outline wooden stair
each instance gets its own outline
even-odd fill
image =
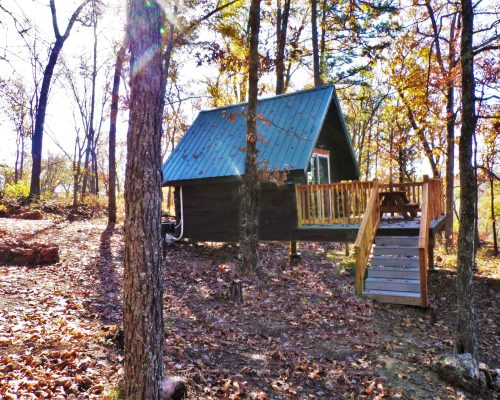
[[[421,304],[419,263],[418,252],[418,236],[376,236],[374,245],[372,249],[372,254],[367,272],[367,276],[364,282],[363,296],[385,303],[412,305],[418,306]]]

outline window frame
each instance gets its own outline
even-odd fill
[[[309,162],[311,165],[312,158],[316,156],[316,176],[318,177],[318,181],[319,181],[320,176],[319,171],[319,158],[327,158],[328,182],[319,182],[317,183],[320,184],[327,184],[331,183],[330,159],[330,151],[318,148],[314,148],[311,158]],[[307,184],[312,184],[309,179],[309,177],[307,174],[306,178],[307,180]]]

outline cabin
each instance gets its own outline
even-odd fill
[[[320,241],[353,242],[356,256],[356,290],[358,294],[387,302],[427,306],[427,269],[432,263],[433,236],[444,226],[442,184],[441,180],[425,178],[423,182],[381,184],[377,180],[361,183],[355,154],[334,86],[328,85],[259,100],[257,109],[258,153],[259,168],[271,178],[262,181],[260,191],[260,214],[259,239],[265,241]],[[244,169],[246,126],[246,104],[238,104],[201,112],[162,167],[164,186],[175,187],[176,224],[172,239],[188,238],[197,241],[238,242],[240,233],[240,191]]]

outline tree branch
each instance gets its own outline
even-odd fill
[[[57,14],[55,4],[55,0],[50,0],[50,6],[52,18],[52,23],[56,39],[59,40],[61,37],[58,25],[57,18]]]
[[[480,169],[486,172],[488,175],[496,180],[500,181],[500,176],[499,176],[492,170],[488,168],[483,165],[477,165],[476,169],[477,168]]]
[[[64,34],[63,39],[66,40],[69,35],[71,30],[79,15],[81,11],[91,0],[84,0],[80,6],[75,10],[70,19],[67,26]],[[52,4],[54,0],[51,0],[51,4]]]

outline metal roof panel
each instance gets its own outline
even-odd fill
[[[259,100],[257,110],[258,115],[257,128],[260,138],[257,145],[259,152],[259,164],[266,162],[269,169],[300,169],[305,170],[323,125],[326,114],[334,96],[334,87],[330,85]],[[162,167],[165,183],[219,177],[237,176],[244,173],[246,125],[246,104],[239,104],[206,111],[201,111],[198,116]]]

